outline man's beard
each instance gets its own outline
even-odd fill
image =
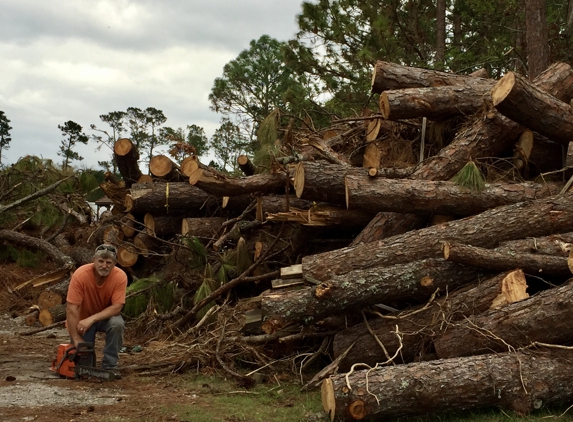
[[[111,271],[110,269],[106,269],[100,268],[101,269],[97,269],[98,274],[102,277],[106,277],[110,272]]]

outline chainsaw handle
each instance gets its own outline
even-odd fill
[[[78,354],[78,353],[85,352],[93,352],[94,348],[94,343],[92,342],[80,342],[76,346],[72,345],[71,347],[66,350],[66,355],[70,361],[74,361],[74,360]],[[70,355],[70,351],[71,353],[73,349],[74,350],[73,354]]]

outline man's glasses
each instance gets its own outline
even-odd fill
[[[117,254],[116,249],[114,246],[110,245],[101,245],[96,248],[96,252],[106,250],[112,252],[113,254]]]

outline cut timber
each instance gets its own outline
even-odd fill
[[[137,182],[142,175],[138,165],[139,155],[137,149],[129,139],[125,138],[119,138],[114,145],[114,157],[121,175],[125,181],[125,185],[128,189],[132,184]]]
[[[475,282],[485,275],[485,272],[461,265],[448,262],[442,259],[429,259],[381,268],[373,268],[354,271],[319,284],[314,287],[293,291],[263,293],[261,303],[264,318],[273,321],[273,327],[284,327],[287,323],[294,322],[310,323],[335,314],[353,309],[359,309],[366,305],[372,305],[382,302],[386,303],[423,302],[430,298],[437,288],[445,289],[447,285],[450,289]]]
[[[444,242],[443,249],[445,259],[467,265],[492,271],[504,271],[513,268],[519,268],[528,274],[537,275],[545,275],[567,277],[571,277],[570,264],[568,258],[554,256],[534,254],[516,254],[497,251],[468,245],[456,242]]]
[[[139,256],[137,249],[132,243],[127,242],[123,242],[117,249],[117,262],[120,266],[125,267],[130,267],[134,265],[137,261]]]
[[[189,216],[192,216],[194,212],[199,213],[207,207],[218,207],[217,199],[198,188],[193,186],[186,182],[180,182],[178,183],[164,183],[142,184],[133,185],[129,193],[125,198],[125,207],[127,212],[134,213],[152,213],[155,215],[178,214],[185,213]]]
[[[489,80],[487,84],[470,86],[460,85],[446,86],[427,88],[415,88],[392,90],[388,90],[381,93],[379,101],[379,105],[382,116],[386,119],[391,120],[410,119],[424,117],[435,120],[444,120],[455,117],[471,115],[487,106],[487,102],[491,100],[489,94],[492,86]]]
[[[380,94],[384,91],[398,89],[426,87],[436,87],[453,85],[488,86],[492,87],[495,82],[489,79],[466,75],[461,75],[401,65],[383,61],[377,61],[375,67],[372,78],[371,88],[372,92]]]
[[[194,155],[187,157],[181,162],[180,169],[181,173],[186,177],[190,177],[193,172],[198,169],[204,169],[214,173],[223,175],[224,174],[215,169],[206,165],[202,164],[199,160],[197,156]]]
[[[380,167],[380,163],[382,155],[382,152],[378,146],[376,142],[371,142],[366,146],[363,158],[363,162],[362,167],[368,168],[372,168],[376,169]]]
[[[447,330],[433,341],[439,359],[504,351],[508,351],[509,347],[516,348],[528,346],[535,342],[539,342],[555,344],[569,344],[573,339],[573,283],[568,283],[564,285],[543,291],[527,299],[509,304],[500,308],[493,309],[478,315],[471,316],[465,320],[449,326]]]
[[[149,258],[151,254],[155,252],[159,245],[160,241],[155,237],[151,236],[146,233],[139,233],[133,237],[133,244],[136,248],[139,254],[145,258]]]
[[[245,175],[246,176],[251,176],[255,174],[256,173],[256,169],[254,165],[251,161],[248,156],[244,155],[240,155],[237,159],[238,166]]]
[[[54,323],[66,320],[66,304],[58,304],[48,309],[44,309],[40,311],[38,319],[42,326],[48,326]]]
[[[136,222],[135,218],[132,214],[128,213],[121,218],[121,229],[125,237],[132,237],[135,233],[135,228]]]
[[[105,243],[115,245],[119,244],[124,238],[124,234],[118,226],[111,224],[113,225],[107,225],[103,227],[102,243]]]
[[[342,208],[321,204],[317,204],[307,209],[299,209],[291,206],[289,212],[267,213],[265,216],[265,220],[291,222],[301,224],[307,226],[326,226],[339,225],[345,227],[365,227],[372,218],[373,213],[367,211],[357,210],[349,210]]]
[[[152,157],[149,163],[149,169],[152,175],[156,178],[171,182],[177,182],[182,181],[182,178],[180,170],[177,164],[172,161],[171,159],[164,155],[158,155],[153,157]]]
[[[350,246],[354,246],[363,243],[368,243],[408,232],[408,231],[422,228],[423,224],[417,216],[413,214],[403,214],[387,212],[379,212],[376,215],[351,243]]]
[[[40,310],[47,309],[51,308],[62,303],[62,296],[56,292],[48,291],[44,291],[39,295],[38,299],[37,304]]]
[[[38,308],[35,309],[34,309],[26,316],[25,320],[25,324],[28,326],[30,326],[35,325],[38,320],[39,312],[40,312]]]
[[[573,393],[573,375],[570,370],[570,362],[573,357],[573,350],[547,350],[516,352],[471,357],[358,370],[350,374],[331,375],[330,380],[323,381],[321,394],[324,409],[331,415],[331,420],[354,420],[368,417],[368,420],[386,420],[435,412],[446,412],[485,407],[499,407],[522,414],[527,414],[546,405],[568,404]]]
[[[534,142],[534,136],[533,132],[529,130],[524,130],[521,135],[519,139],[514,148],[513,164],[517,169],[521,169],[527,166],[533,148]]]
[[[205,217],[201,218],[184,218],[182,221],[181,230],[181,234],[185,236],[212,238],[219,233],[226,219],[222,217]]]
[[[549,94],[514,72],[509,72],[497,82],[491,92],[493,104],[500,113],[514,121],[555,141],[559,142],[567,147],[572,140],[573,126],[573,110],[569,103],[560,100]]]
[[[181,229],[183,217],[173,216],[155,216],[147,212],[144,217],[145,230],[148,235],[166,239],[181,233]]]
[[[300,264],[296,264],[288,267],[284,267],[280,269],[280,277],[284,279],[285,278],[298,278],[302,276],[302,265]]]
[[[427,159],[411,177],[415,179],[434,180],[450,180],[471,159],[498,156],[505,151],[511,148],[524,129],[523,127],[509,119],[499,113],[495,112],[476,119],[473,124],[465,129],[458,131],[453,141],[436,155]],[[544,72],[535,78],[534,85],[563,101],[569,101],[573,96],[573,70],[567,63],[555,63]]]
[[[445,181],[429,181],[421,180],[372,178],[365,175],[359,175],[347,174],[345,178],[346,204],[348,209],[359,209],[364,211],[379,212],[383,211],[416,213],[421,214],[470,215],[477,214],[486,210],[504,205],[546,197],[559,193],[562,187],[562,183],[540,184],[531,182],[519,183],[504,183],[486,184],[484,189],[480,191],[472,190],[457,185],[453,182]]]
[[[303,277],[325,281],[336,275],[344,274],[357,269],[387,266],[419,259],[440,256],[442,252],[441,241],[454,241],[492,249],[500,242],[530,237],[546,236],[556,233],[573,231],[573,193],[567,193],[563,195],[494,208],[477,215],[454,221],[409,232],[376,242],[368,243],[303,257]]]
[[[385,362],[388,358],[379,344],[383,344],[389,356],[393,356],[400,350],[395,363],[407,363],[417,360],[430,360],[432,352],[431,343],[433,338],[448,327],[449,323],[461,320],[470,315],[482,313],[493,307],[499,307],[528,297],[526,280],[523,271],[516,270],[503,273],[479,283],[452,292],[442,291],[442,297],[428,304],[368,321],[369,328],[364,322],[341,331],[335,335],[333,342],[333,353],[336,358],[344,353],[350,345],[354,344],[340,363],[340,369],[345,372],[355,363],[363,363],[373,366],[377,363]],[[401,335],[400,340],[396,334],[396,328]]]
[[[318,151],[319,155],[331,163],[343,166],[351,166],[348,158],[334,151],[328,143],[320,138],[315,136],[311,136],[307,143]]]
[[[300,286],[304,284],[305,282],[303,278],[290,278],[288,279],[280,279],[272,280],[271,283],[273,289],[283,289],[289,287]]]
[[[152,176],[144,174],[137,180],[137,183],[153,183],[154,180],[153,180]]]
[[[469,76],[477,77],[482,78],[489,78],[489,73],[486,68],[481,68],[469,74]]]
[[[496,251],[508,253],[519,254],[526,253],[548,255],[568,257],[573,245],[573,233],[569,232],[542,237],[536,237],[503,242],[495,248]]]
[[[240,178],[221,175],[204,169],[197,169],[189,178],[190,184],[199,188],[212,195],[221,197],[226,196],[235,196],[253,193],[271,193],[284,192],[287,180],[285,173],[261,174]]]
[[[376,139],[377,139],[379,133],[381,128],[381,119],[377,118],[370,121],[367,127],[366,136],[366,141],[370,143]]]

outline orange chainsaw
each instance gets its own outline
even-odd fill
[[[78,343],[77,347],[72,344],[59,344],[56,358],[52,361],[51,370],[64,377],[74,379],[97,378],[109,381],[116,379],[117,377],[115,373],[108,370],[96,368],[96,356],[94,347],[94,343],[88,342]]]

